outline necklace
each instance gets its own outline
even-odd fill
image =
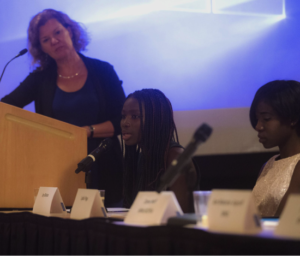
[[[74,77],[79,75],[78,71],[77,73],[73,74],[75,75],[67,76],[63,76],[59,74],[57,75],[61,78],[66,79],[70,79]]]

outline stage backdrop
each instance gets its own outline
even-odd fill
[[[65,12],[73,19],[84,24],[91,38],[88,48],[84,53],[88,56],[107,61],[113,65],[123,83],[126,95],[136,90],[144,88],[157,88],[163,91],[172,102],[181,143],[185,146],[200,123],[206,122],[214,128],[211,139],[199,148],[197,154],[203,155],[210,154],[259,152],[265,150],[258,142],[256,133],[250,125],[248,114],[250,105],[256,91],[262,85],[274,79],[291,79],[300,80],[300,50],[300,17],[299,12],[300,0],[112,0],[29,0],[1,0],[0,17],[0,69],[21,50],[27,46],[27,29],[29,21],[35,14],[46,8],[51,8]],[[14,89],[32,69],[30,56],[26,54],[10,63],[0,85],[0,98]],[[26,109],[34,112],[34,106],[30,105]]]

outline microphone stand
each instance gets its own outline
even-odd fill
[[[179,176],[183,171],[185,166],[189,163],[191,157],[196,150],[199,145],[204,142],[208,139],[212,132],[212,128],[208,125],[206,124],[202,124],[196,131],[191,141],[187,146],[183,153],[178,156],[178,158],[173,160],[171,164],[167,169],[162,177],[161,176],[159,187],[158,185],[157,192],[160,192],[159,193],[164,190],[175,182]]]
[[[12,61],[20,56],[25,55],[23,54],[27,53],[28,50],[26,48],[24,49],[23,50],[18,53],[20,54],[18,54],[7,63],[4,68],[0,78],[0,83],[1,81],[6,68],[11,61]]]

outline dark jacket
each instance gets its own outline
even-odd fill
[[[85,64],[97,92],[101,106],[99,106],[101,111],[100,118],[100,122],[111,121],[115,130],[115,135],[120,134],[120,119],[122,107],[125,100],[124,90],[123,92],[122,84],[113,68],[109,63],[86,57],[80,54],[80,56]],[[53,113],[52,106],[56,88],[57,69],[55,64],[42,71],[36,70],[28,75],[24,81],[13,91],[8,95],[1,99],[2,102],[22,108],[35,100],[35,109],[37,113],[50,117],[53,117]]]

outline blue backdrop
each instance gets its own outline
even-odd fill
[[[123,83],[126,95],[140,88],[159,88],[169,97],[175,110],[186,110],[247,107],[251,104],[255,91],[266,82],[277,79],[291,79],[300,80],[300,58],[299,54],[300,40],[300,17],[299,12],[300,0],[130,0],[29,0],[1,0],[0,17],[0,68],[23,48],[27,47],[27,27],[32,16],[46,8],[53,8],[67,13],[71,18],[84,24],[90,34],[91,40],[85,55],[111,62]],[[31,69],[29,55],[24,56],[13,61],[7,68],[0,86],[0,97],[10,92],[23,80]],[[32,105],[26,109],[33,110]]]

